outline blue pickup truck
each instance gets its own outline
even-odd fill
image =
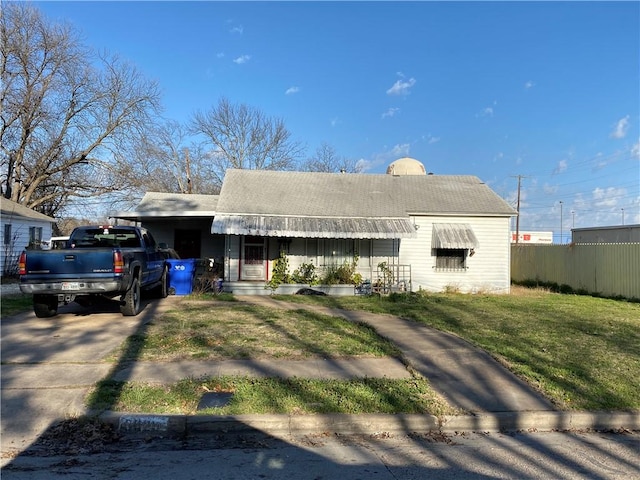
[[[33,295],[33,308],[37,317],[43,318],[55,316],[59,305],[75,301],[83,305],[89,304],[99,296],[111,298],[120,297],[120,312],[126,316],[136,316],[141,310],[141,290],[155,290],[159,297],[164,298],[168,293],[168,267],[166,255],[156,243],[150,232],[144,228],[132,226],[84,226],[75,228],[63,249],[47,250],[24,250],[19,258],[20,291]]]

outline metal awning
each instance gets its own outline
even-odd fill
[[[447,223],[433,223],[432,248],[447,249],[475,249],[479,247],[479,243],[471,227],[469,224]]]
[[[212,224],[211,233],[216,234],[263,236],[272,237],[305,238],[343,238],[366,239],[388,239],[413,238],[417,236],[415,227],[409,218],[335,218],[313,217],[270,216],[260,215],[230,215],[216,214]]]

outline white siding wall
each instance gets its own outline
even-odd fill
[[[0,231],[2,252],[0,256],[0,271],[3,275],[5,272],[11,273],[17,265],[18,258],[21,253],[29,244],[29,227],[42,227],[42,240],[49,240],[52,235],[52,222],[43,221],[21,217],[7,217],[2,219]],[[11,238],[5,240],[4,236],[5,230],[5,224],[11,225]]]
[[[414,221],[418,228],[418,237],[414,239],[403,239],[400,248],[400,264],[411,264],[412,272],[412,291],[421,289],[429,291],[442,291],[449,288],[469,293],[482,292],[509,293],[510,284],[510,219],[506,217],[415,217]],[[467,257],[467,271],[435,271],[436,256],[432,256],[432,237],[433,223],[465,223],[471,225],[479,244],[473,257]]]
[[[447,217],[434,216],[413,218],[418,228],[418,237],[414,239],[390,240],[356,240],[356,248],[360,255],[358,270],[364,278],[373,281],[377,267],[380,262],[396,263],[411,265],[412,283],[412,290],[442,291],[448,288],[470,293],[483,292],[508,293],[510,286],[510,219],[506,217]],[[479,246],[472,257],[467,257],[467,271],[435,271],[436,256],[432,256],[432,235],[433,223],[463,223],[470,224],[478,240]],[[325,239],[292,239],[288,249],[289,270],[291,273],[303,263],[312,261],[317,268],[325,263],[324,255],[328,247]],[[228,236],[226,248],[228,257],[225,264],[225,272],[230,272],[230,281],[238,281],[238,263],[240,243],[240,236]],[[271,237],[268,242],[268,278],[270,278],[273,261],[279,255],[279,247],[277,239]]]

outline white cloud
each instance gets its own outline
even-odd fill
[[[620,139],[625,137],[628,131],[629,127],[629,114],[627,116],[619,120],[616,124],[610,136],[612,138]]]
[[[636,143],[632,146],[631,151],[632,157],[634,157],[640,160],[640,138],[637,143]]]
[[[333,117],[335,118],[330,119],[330,123],[331,127],[333,127],[337,126],[340,122],[339,118],[337,117]]]
[[[390,107],[387,111],[382,114],[382,117],[383,119],[387,117],[392,117],[401,110],[398,108]]]
[[[440,137],[436,137],[430,134],[429,134],[427,138],[428,138],[428,144],[433,144],[439,142],[441,138]]]
[[[558,186],[545,184],[542,188],[545,195],[553,195],[557,193],[558,191]]]
[[[399,80],[395,82],[393,86],[385,92],[389,95],[409,95],[411,87],[415,86],[416,80],[413,78],[406,80]]]
[[[224,58],[225,54],[222,52],[220,52],[216,54],[216,58],[220,58],[218,59]]]
[[[243,55],[233,60],[234,63],[239,64],[243,64],[248,62],[251,58],[251,56],[249,55]]]
[[[286,95],[295,94],[299,92],[300,90],[300,88],[296,86],[292,86],[287,89],[285,93]]]
[[[532,81],[527,81],[524,86],[524,88],[528,90],[529,89],[533,88],[535,85],[536,84]]]
[[[405,157],[409,155],[410,148],[410,144],[406,143],[407,144],[398,144],[393,147],[390,151],[389,153],[395,157],[396,158]]]
[[[592,194],[593,202],[594,207],[598,208],[603,207],[615,207],[618,203],[618,199],[626,197],[626,189],[623,188],[609,187],[605,189],[598,187],[593,190]]]
[[[568,161],[564,159],[560,161],[559,161],[557,166],[556,167],[553,172],[553,174],[557,174],[565,172],[568,168]]]
[[[230,33],[234,34],[238,34],[242,35],[244,30],[243,26],[241,25],[237,26],[235,26],[230,29]]]
[[[371,170],[372,166],[371,162],[365,159],[359,159],[356,163],[356,171],[364,173],[370,170]]]
[[[497,104],[497,101],[494,101],[492,105],[490,106],[485,107],[481,112],[476,115],[476,117],[493,117],[494,115],[494,108]]]

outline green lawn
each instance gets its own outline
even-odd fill
[[[317,303],[338,308],[356,309],[402,316],[457,335],[486,350],[513,371],[550,398],[562,409],[624,410],[640,408],[640,304],[585,296],[556,294],[540,290],[515,289],[512,295],[421,294],[408,296],[396,295],[378,298],[291,296],[288,301]]]

